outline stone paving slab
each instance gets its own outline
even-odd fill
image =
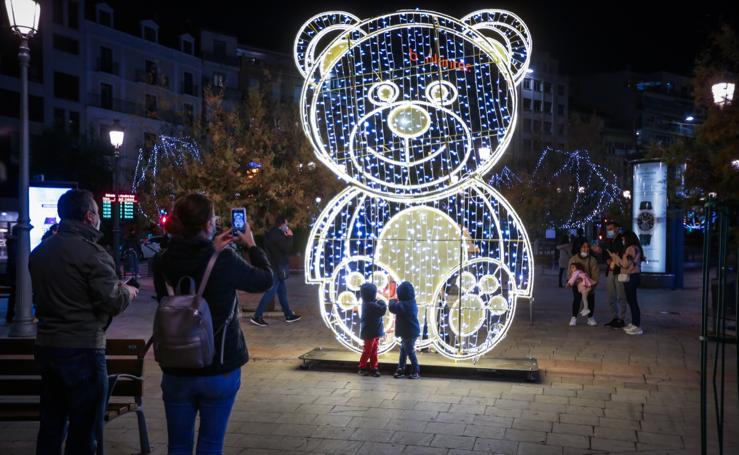
[[[364,378],[348,372],[299,371],[297,356],[317,346],[337,346],[330,331],[324,327],[314,303],[316,290],[301,283],[300,276],[288,280],[293,307],[305,317],[296,324],[286,324],[278,317],[269,317],[270,327],[262,328],[249,324],[245,314],[242,323],[253,360],[242,370],[242,386],[229,423],[225,454],[331,453],[336,454],[429,454],[464,455],[485,453],[518,454],[696,454],[700,442],[698,424],[699,388],[698,361],[699,296],[695,275],[686,281],[692,288],[683,291],[639,290],[646,335],[632,338],[618,330],[580,325],[568,328],[570,292],[556,288],[552,277],[541,273],[537,278],[535,324],[528,324],[528,308],[521,308],[507,337],[490,356],[500,358],[536,355],[542,372],[539,384],[424,377],[419,382],[389,377]],[[160,388],[161,372],[149,354],[145,367],[144,401],[153,454],[166,454],[166,426]],[[150,283],[145,280],[141,298],[111,326],[110,337],[148,338],[154,306]],[[37,424],[32,422],[0,422],[0,454],[33,454]],[[139,450],[135,415],[126,415],[106,425],[106,453],[113,455],[129,455]],[[729,426],[739,423],[735,365],[729,365],[726,418]],[[596,291],[596,318],[605,323],[608,318],[604,291]],[[739,453],[739,434],[728,433],[726,453]],[[734,347],[727,348],[727,358],[736,359]],[[244,296],[247,307],[259,296]],[[713,412],[709,412],[710,428],[715,428]],[[716,453],[715,441],[711,439],[712,453]]]

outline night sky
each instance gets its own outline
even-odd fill
[[[730,1],[668,2],[631,1],[611,2],[455,1],[426,1],[420,2],[371,0],[362,2],[304,1],[297,4],[277,1],[226,1],[214,0],[190,2],[168,0],[130,1],[122,2],[109,0],[118,14],[150,16],[158,20],[162,28],[195,30],[200,26],[238,36],[240,43],[291,53],[294,37],[302,23],[312,15],[327,10],[343,10],[364,18],[401,9],[424,8],[460,17],[478,9],[489,8],[507,9],[519,15],[528,25],[533,37],[534,51],[546,50],[561,62],[563,72],[574,74],[630,68],[637,71],[664,70],[689,74],[696,55],[705,46],[708,33],[723,21],[737,29],[737,14]],[[140,4],[139,8],[132,8],[131,4]]]

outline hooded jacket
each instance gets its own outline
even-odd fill
[[[214,331],[220,329],[230,314],[238,290],[255,293],[265,292],[272,286],[273,280],[270,265],[263,250],[255,246],[248,249],[251,265],[231,248],[224,249],[216,261],[204,291],[203,297],[208,304],[212,317]],[[172,238],[166,250],[158,255],[153,265],[154,281],[158,300],[167,295],[165,282],[176,285],[181,277],[188,276],[193,278],[198,286],[214,249],[212,242],[202,235],[191,239]],[[226,373],[236,369],[248,362],[248,353],[244,336],[239,324],[239,319],[234,317],[226,331],[223,365],[220,361],[220,347],[224,329],[215,335],[214,346],[217,347],[212,364],[202,369],[162,369],[165,373],[180,376],[209,376]]]
[[[396,336],[403,338],[417,338],[420,334],[420,325],[418,319],[418,308],[415,299],[415,292],[412,284],[406,281],[400,284],[397,290],[398,300],[392,300],[389,305],[390,312],[396,314]]]
[[[375,285],[371,283],[365,283],[361,286],[362,308],[362,313],[360,321],[360,337],[364,340],[369,340],[373,338],[384,336],[383,318],[387,309],[385,302],[376,299],[377,289]]]
[[[113,259],[103,247],[96,243],[103,236],[99,231],[84,222],[75,220],[62,220],[58,234],[49,238],[34,249],[30,256],[29,267],[32,281],[33,297],[39,319],[36,346],[93,349],[104,349],[106,344],[105,331],[114,316],[125,310],[129,303],[129,294],[122,286],[116,274]]]

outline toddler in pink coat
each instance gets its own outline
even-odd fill
[[[591,292],[593,283],[589,276],[585,271],[582,265],[578,263],[574,263],[570,265],[570,276],[566,285],[569,287],[576,285],[578,290],[582,297],[582,309],[579,314],[582,316],[588,316],[591,312],[589,308],[587,299],[589,292]]]

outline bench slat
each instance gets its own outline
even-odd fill
[[[106,343],[106,354],[116,356],[143,356],[146,341],[139,339],[108,339]],[[0,338],[0,355],[7,356],[11,356],[15,355],[19,356],[28,355],[32,356],[34,351],[35,339],[31,338]]]
[[[37,364],[33,358],[0,358],[0,375],[39,375],[40,371]],[[108,358],[107,361],[108,374],[131,374],[137,376],[141,376],[143,372],[143,359],[131,358]]]
[[[39,403],[0,403],[0,421],[38,421],[40,416]],[[117,417],[136,410],[138,406],[134,403],[109,403],[106,413],[105,420],[109,421]]]
[[[41,389],[41,379],[37,377],[21,379],[5,379],[0,376],[0,396],[39,396]],[[133,380],[122,379],[117,382],[112,394],[112,396],[123,397],[141,397],[143,393],[142,382]]]

